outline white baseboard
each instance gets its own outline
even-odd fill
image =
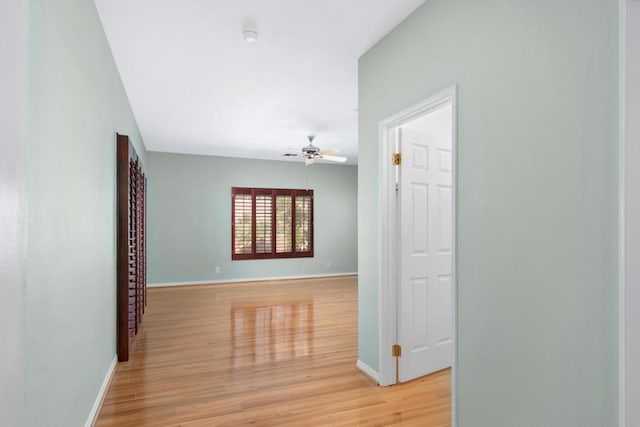
[[[236,283],[243,282],[256,282],[278,280],[304,279],[311,278],[320,278],[344,276],[356,276],[358,272],[352,272],[348,273],[313,274],[309,275],[291,276],[269,277],[255,278],[233,279],[212,280],[198,281],[173,282],[153,283],[147,284],[147,287],[163,287],[186,286],[214,284]]]
[[[85,427],[92,427],[96,421],[97,416],[100,410],[106,394],[116,369],[117,363],[117,355],[114,355],[113,359],[97,395],[90,413],[85,424]]]
[[[367,375],[373,379],[378,383],[379,383],[379,373],[374,370],[366,364],[359,359],[358,359],[356,364],[357,368]]]

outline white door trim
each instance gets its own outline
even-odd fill
[[[378,296],[379,346],[379,384],[383,386],[395,383],[395,362],[391,354],[392,345],[396,343],[397,327],[397,303],[396,288],[398,273],[397,263],[394,259],[399,249],[395,231],[398,219],[394,195],[395,173],[392,167],[391,159],[394,148],[390,142],[388,133],[392,128],[437,108],[443,104],[451,102],[453,111],[452,148],[453,175],[452,180],[453,227],[452,234],[453,265],[452,272],[453,357],[452,364],[452,424],[456,427],[457,364],[457,214],[457,89],[454,85],[421,102],[406,109],[380,122],[378,127],[379,145],[379,189],[378,234],[379,238],[378,265],[379,288]]]
[[[625,273],[626,265],[626,224],[625,220],[626,198],[626,177],[625,158],[627,141],[626,140],[626,56],[627,0],[619,0],[618,5],[619,10],[618,23],[619,32],[618,37],[618,52],[619,56],[618,73],[618,102],[619,114],[618,127],[619,137],[618,160],[618,270],[618,423],[619,427],[626,427],[626,401],[627,397],[626,386],[626,281]]]
[[[640,410],[634,402],[640,389],[640,362],[637,355],[640,351],[640,341],[637,335],[630,332],[640,329],[640,312],[637,304],[640,299],[640,271],[637,267],[637,261],[640,257],[640,242],[638,234],[640,227],[640,187],[637,183],[640,177],[640,146],[639,129],[633,120],[640,110],[640,81],[637,71],[640,67],[640,46],[637,35],[640,31],[640,0],[619,0],[619,24],[618,101],[619,127],[618,166],[619,170],[618,183],[618,324],[618,418],[620,427],[630,427],[640,419]]]

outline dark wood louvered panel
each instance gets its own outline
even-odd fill
[[[143,284],[141,272],[142,270],[142,244],[141,240],[143,232],[142,231],[142,223],[140,217],[142,210],[142,205],[143,201],[141,196],[140,182],[142,175],[142,169],[140,163],[136,160],[134,174],[136,207],[135,211],[136,237],[137,237],[136,246],[137,265],[136,271],[135,294],[136,298],[135,305],[136,333],[137,333],[138,327],[142,320],[141,301],[141,291]]]
[[[139,249],[137,215],[138,206],[136,180],[137,180],[137,161],[130,159],[129,162],[129,211],[128,215],[129,221],[129,258],[133,260],[134,268],[130,268],[128,287],[129,293],[128,306],[129,320],[128,324],[129,330],[128,332],[130,337],[134,337],[138,332],[137,328],[139,321],[136,308],[137,304],[137,297],[136,293],[138,285],[138,281]]]
[[[144,173],[142,174],[141,181],[140,193],[142,201],[141,206],[141,235],[140,239],[141,251],[142,282],[146,284],[147,267],[146,258],[146,201],[147,193],[146,189],[147,179]],[[146,304],[146,286],[143,285],[141,295],[142,305],[142,312],[144,315]]]
[[[146,249],[145,251],[146,180],[142,165],[133,147],[126,136],[118,135],[117,148],[118,200],[118,356],[119,362],[128,360],[130,347],[133,340],[138,333],[146,300]]]

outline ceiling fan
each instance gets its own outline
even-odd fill
[[[309,145],[302,148],[302,154],[292,153],[287,153],[283,155],[287,157],[297,156],[299,155],[305,157],[305,165],[309,165],[313,164],[315,159],[319,159],[332,161],[337,162],[344,162],[348,159],[345,157],[331,155],[338,152],[338,150],[334,148],[325,150],[320,150],[320,148],[313,145],[313,141],[315,137],[315,135],[308,136],[309,141]]]

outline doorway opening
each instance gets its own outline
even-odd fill
[[[456,371],[456,87],[453,86],[382,121],[379,126],[380,152],[379,259],[379,384],[383,386],[409,381],[450,367],[452,382],[452,408],[455,415]]]

